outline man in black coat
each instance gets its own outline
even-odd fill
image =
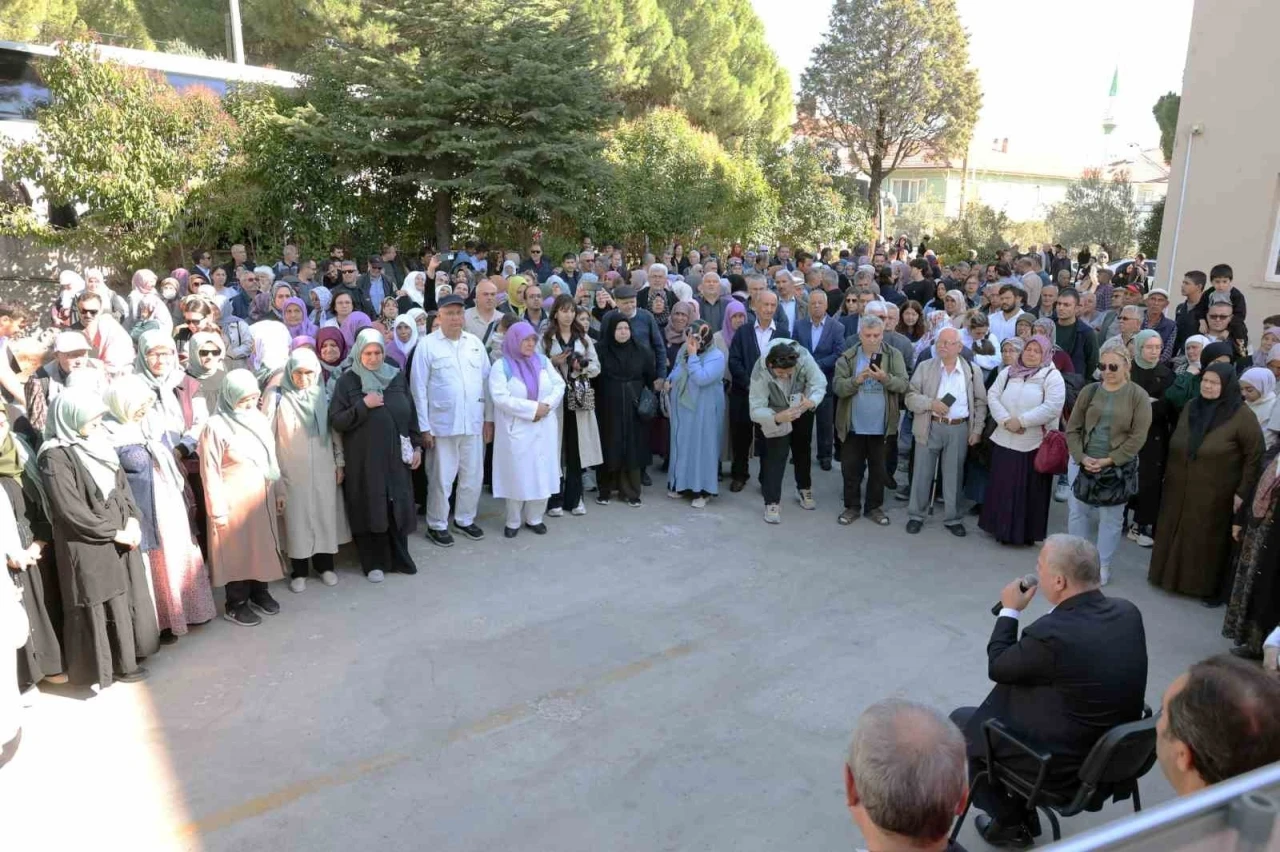
[[[728,367],[731,381],[729,395],[729,426],[732,458],[730,491],[737,493],[742,490],[749,477],[749,456],[753,436],[757,437],[763,447],[763,437],[750,418],[749,394],[751,374],[762,353],[761,341],[766,344],[777,337],[788,337],[788,332],[776,322],[777,308],[777,294],[767,290],[760,293],[755,300],[755,313],[734,334],[729,348]]]
[[[983,722],[997,718],[1015,735],[1053,754],[1043,788],[1068,796],[1074,793],[1078,769],[1097,740],[1115,726],[1141,719],[1148,667],[1143,621],[1139,609],[1127,600],[1105,597],[1100,588],[1100,561],[1094,544],[1073,535],[1055,534],[1047,538],[1037,560],[1039,584],[1024,591],[1017,579],[1001,592],[1001,609],[987,647],[989,677],[997,684],[980,707],[956,709],[951,718],[965,731],[972,776],[985,767],[986,749]],[[992,816],[976,818],[978,831],[991,845],[1024,848],[1031,845],[1036,826],[1034,814],[1027,814],[1022,802],[984,781],[973,787],[972,802]],[[1053,610],[1026,627],[1018,639],[1019,616],[1039,590]],[[1007,746],[996,749],[999,760],[1034,778],[1036,764]]]

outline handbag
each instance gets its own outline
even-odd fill
[[[650,420],[655,416],[658,410],[658,401],[656,395],[650,387],[643,385],[636,399],[636,413],[643,420]]]
[[[1040,474],[1057,476],[1066,472],[1068,468],[1069,453],[1064,433],[1059,430],[1051,429],[1046,431],[1035,457],[1034,462],[1034,468]]]
[[[1100,507],[1122,505],[1137,494],[1139,489],[1138,468],[1137,457],[1122,465],[1112,465],[1095,474],[1082,469],[1078,473],[1073,485],[1073,495],[1085,505]]]
[[[589,380],[584,376],[580,376],[571,381],[567,401],[567,408],[571,411],[591,411],[595,409],[595,394]]]

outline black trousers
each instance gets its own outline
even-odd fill
[[[780,503],[783,476],[789,459],[794,459],[796,487],[800,490],[811,489],[811,455],[814,420],[814,412],[809,411],[792,423],[792,431],[787,435],[776,438],[767,438],[764,442],[764,451],[761,461],[760,475],[765,505]]]
[[[352,535],[355,541],[362,570],[366,577],[373,569],[380,569],[384,571],[397,571],[408,574],[416,573],[417,569],[409,553],[406,533],[397,528],[391,504],[387,503],[388,529],[382,533],[361,533]]]
[[[621,499],[639,499],[641,492],[641,472],[639,468],[627,468],[609,471],[602,469],[598,472],[598,485],[599,499],[609,500],[615,490]]]
[[[867,479],[865,511],[869,512],[882,506],[886,479],[886,436],[848,433],[844,436],[842,445],[841,468],[843,483],[843,500],[845,508],[862,512],[864,508],[861,490],[865,468]]]
[[[973,779],[987,768],[985,758],[972,755],[985,753],[985,743],[966,742],[969,756],[969,777],[971,785],[970,798],[972,806],[988,814],[1002,826],[1013,826],[1025,823],[1030,827],[1035,817],[1026,810],[1025,801],[1011,797],[1000,788],[994,787],[986,776],[974,785]],[[969,721],[978,708],[969,706],[959,708],[950,713],[950,718],[965,734],[967,742],[971,735],[967,728]],[[981,731],[974,734],[981,739]]]
[[[334,554],[322,553],[315,553],[310,558],[310,562],[314,565],[316,574],[322,574],[327,571],[332,571],[334,563]],[[308,558],[290,558],[291,572],[291,578],[306,578],[308,574]]]
[[[836,399],[833,393],[828,392],[815,411],[817,457],[819,461],[831,461],[834,454],[834,416]]]
[[[750,478],[749,467],[750,453],[755,427],[751,421],[739,422],[731,419],[729,423],[731,458],[731,479],[745,482]]]
[[[225,585],[226,605],[228,611],[233,607],[248,603],[251,597],[259,596],[268,592],[268,583],[254,580],[243,580],[241,581],[230,581]]]
[[[582,475],[578,440],[577,413],[566,408],[561,409],[564,424],[562,441],[564,464],[564,474],[562,478],[560,491],[550,497],[548,504],[549,509],[560,508],[571,510],[577,507],[582,501],[583,496]]]

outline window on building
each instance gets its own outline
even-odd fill
[[[900,204],[904,205],[917,203],[923,197],[926,181],[923,179],[892,179],[890,183],[890,191]]]

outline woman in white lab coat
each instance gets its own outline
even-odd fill
[[[489,374],[489,390],[494,410],[495,432],[492,475],[492,492],[495,498],[505,498],[507,507],[504,535],[512,539],[518,534],[522,522],[538,535],[547,533],[543,518],[548,498],[559,490],[560,482],[560,454],[558,421],[555,415],[563,396],[565,384],[559,372],[546,357],[537,352],[537,333],[530,323],[521,320],[507,331],[503,341],[502,355]]]

